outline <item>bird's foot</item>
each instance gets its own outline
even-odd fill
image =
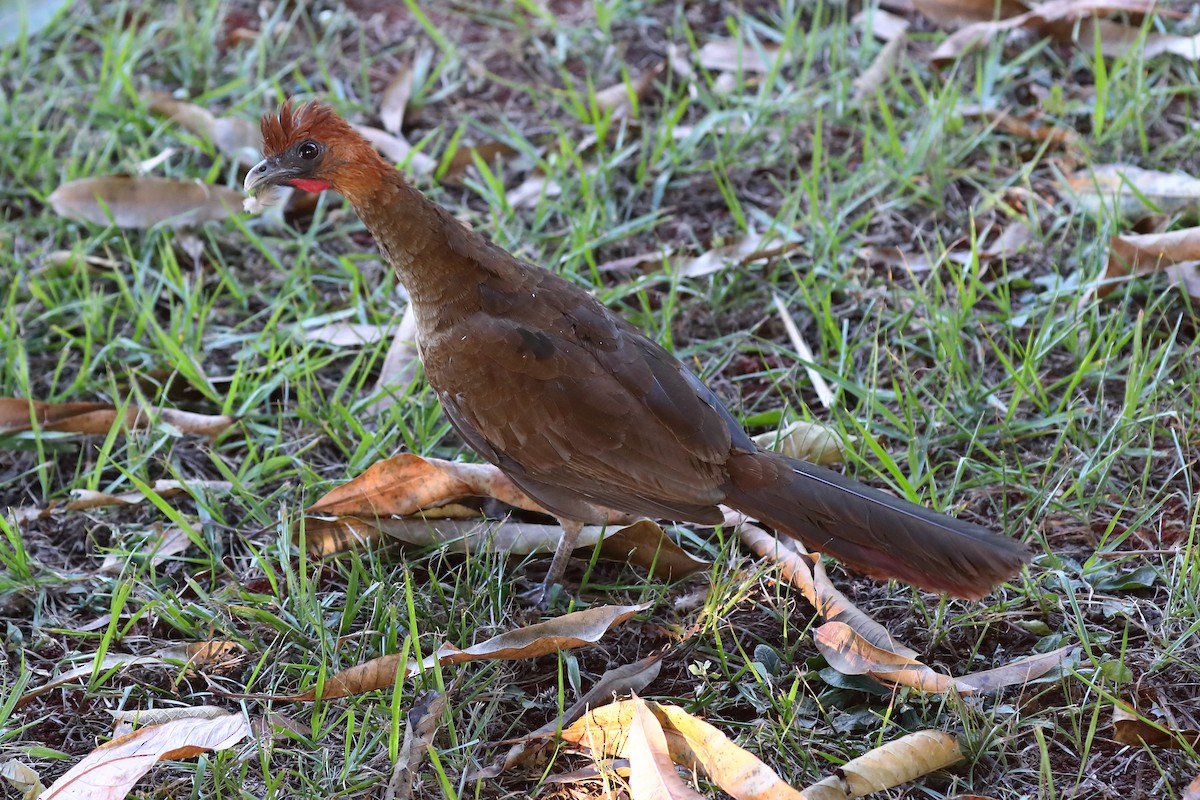
[[[544,581],[536,586],[517,594],[520,599],[532,605],[542,612],[550,610],[560,598],[569,597],[563,586],[555,581]]]

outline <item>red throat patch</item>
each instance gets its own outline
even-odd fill
[[[298,178],[291,181],[290,185],[304,191],[312,193],[319,193],[332,187],[330,181],[302,178]]]

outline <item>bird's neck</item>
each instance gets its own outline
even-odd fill
[[[363,182],[343,192],[375,239],[383,257],[393,268],[415,304],[419,324],[433,325],[438,317],[452,316],[456,310],[466,314],[478,308],[480,285],[485,284],[497,289],[515,289],[529,278],[527,266],[485,240],[406,182],[399,172],[389,167],[369,184]]]

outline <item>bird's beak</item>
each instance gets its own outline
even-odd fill
[[[262,160],[249,170],[244,181],[244,188],[246,192],[253,195],[259,189],[268,186],[286,184],[288,177],[287,172],[274,158],[267,158]]]

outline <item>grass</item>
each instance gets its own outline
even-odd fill
[[[547,774],[584,765],[577,755],[479,784],[464,777],[583,693],[605,669],[658,651],[699,619],[702,630],[642,694],[686,705],[800,787],[875,745],[927,726],[962,734],[970,765],[890,793],[895,797],[980,793],[995,797],[1176,797],[1197,771],[1193,750],[1124,746],[1113,740],[1112,702],[1134,700],[1151,719],[1197,728],[1197,457],[1200,452],[1200,356],[1193,303],[1154,279],[1080,303],[1122,222],[1074,211],[1054,182],[1071,161],[1059,148],[1027,142],[961,113],[966,103],[1041,110],[1044,120],[1081,132],[1079,164],[1125,162],[1152,169],[1200,171],[1200,142],[1190,128],[1200,86],[1195,66],[1176,59],[1100,59],[1089,43],[988,47],[939,73],[910,57],[872,97],[855,101],[851,84],[879,49],[851,19],[858,5],[596,3],[591,19],[574,3],[556,19],[537,4],[412,3],[393,13],[363,2],[311,15],[302,4],[275,3],[264,20],[246,4],[85,4],[30,40],[8,47],[0,83],[0,203],[6,223],[0,257],[0,396],[147,403],[239,416],[239,425],[213,442],[165,429],[95,437],[25,433],[0,438],[0,506],[40,505],[79,489],[124,492],[164,479],[232,481],[232,489],[17,524],[0,516],[0,611],[6,630],[0,673],[0,756],[30,763],[48,783],[109,734],[108,710],[211,702],[289,717],[288,731],[235,751],[156,768],[138,790],[209,797],[380,797],[416,695],[434,688],[450,700],[417,796],[527,797]],[[478,165],[458,183],[417,182],[508,249],[571,276],[693,365],[758,433],[791,416],[820,420],[862,440],[848,472],[1026,540],[1040,553],[1030,571],[981,603],[954,602],[835,571],[835,580],[859,605],[933,663],[958,675],[1070,643],[1080,652],[1062,674],[973,703],[896,691],[830,670],[811,643],[812,611],[727,534],[678,530],[685,547],[715,563],[709,574],[669,586],[615,565],[573,566],[581,603],[654,601],[655,608],[594,646],[532,661],[436,668],[394,690],[310,705],[228,701],[218,693],[294,694],[382,653],[426,654],[444,641],[467,647],[529,618],[515,594],[540,576],[545,560],[374,547],[315,563],[295,546],[305,505],[397,450],[455,458],[464,452],[420,380],[380,414],[367,412],[387,343],[338,350],[297,337],[297,326],[333,318],[388,323],[404,306],[354,215],[332,196],[283,230],[242,218],[183,232],[103,229],[55,217],[45,199],[64,180],[124,172],[172,147],[156,174],[239,186],[237,165],[144,109],[142,90],[180,91],[214,111],[253,118],[290,94],[324,97],[349,116],[374,123],[379,92],[402,62],[420,63],[406,135],[444,165],[458,147],[500,140],[517,155]],[[735,33],[795,55],[787,64],[728,88],[663,71],[632,125],[597,109],[596,92],[658,63],[671,43],[687,51]],[[244,654],[205,672],[135,668],[12,709],[14,695],[103,651],[144,654],[171,642],[236,640]],[[698,253],[751,231],[786,231],[803,245],[787,257],[692,280],[655,269],[611,274],[600,265],[663,246]],[[770,300],[782,295],[838,396],[831,410],[817,403]],[[988,233],[1020,221],[1035,233],[1029,248],[1002,261],[980,261]],[[937,264],[921,274],[866,263],[857,253],[865,246],[898,246]],[[159,562],[139,549],[162,525],[183,527],[192,546]],[[506,194],[537,168],[562,191],[515,209]],[[114,259],[117,268],[55,267],[45,256],[59,249]],[[700,609],[675,611],[674,600],[711,584]],[[544,796],[588,796],[596,787],[546,785]],[[918,26],[912,49],[929,49],[942,35]],[[252,43],[229,42],[235,27],[263,30]],[[120,558],[118,573],[96,570],[106,554]]]

